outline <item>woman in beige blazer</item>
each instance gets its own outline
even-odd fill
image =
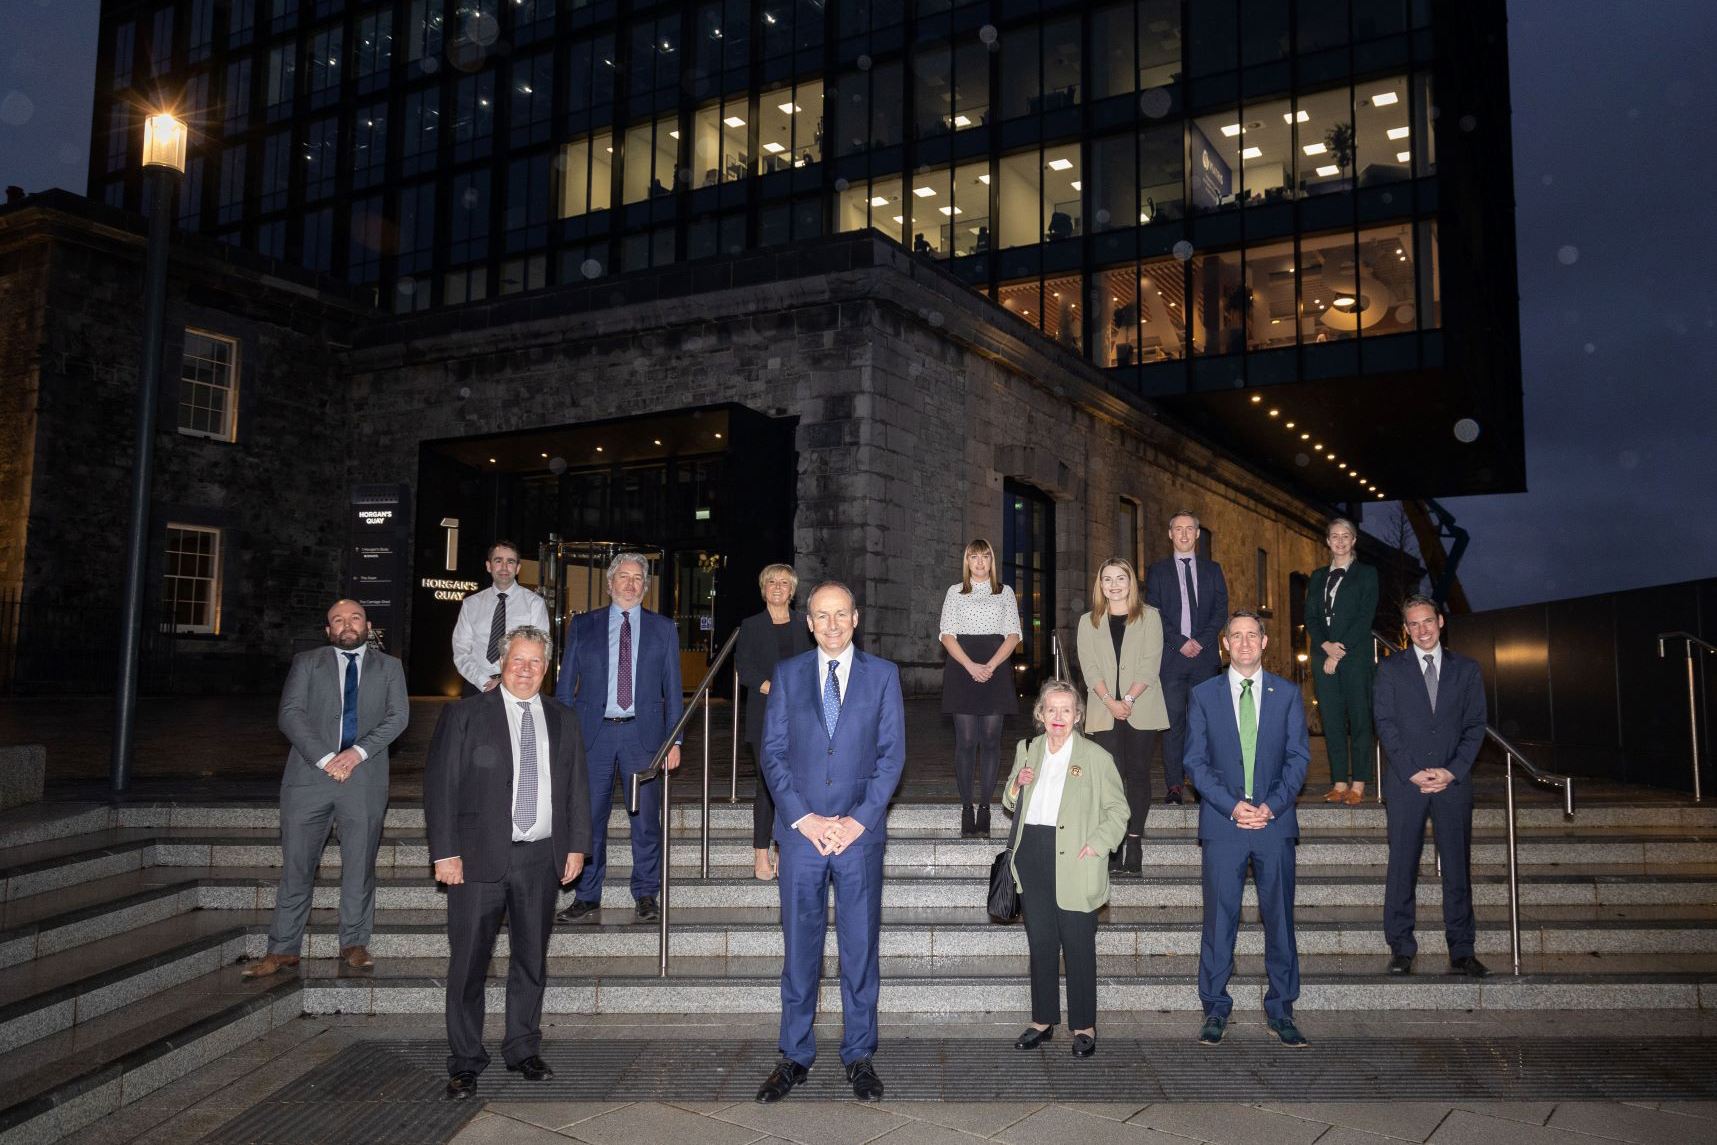
[[[1109,857],[1111,871],[1142,873],[1142,832],[1151,796],[1150,765],[1157,731],[1170,726],[1159,675],[1163,646],[1162,624],[1157,609],[1143,603],[1134,569],[1126,560],[1116,557],[1103,562],[1093,583],[1091,612],[1076,625],[1076,649],[1081,671],[1088,688],[1086,732],[1110,753],[1124,782],[1130,812],[1123,847]]]
[[[1014,1042],[1019,1049],[1031,1049],[1050,1039],[1060,1015],[1057,964],[1065,962],[1067,982],[1067,1020],[1073,1034],[1072,1055],[1084,1059],[1095,1053],[1097,911],[1109,898],[1109,878],[1104,856],[1118,844],[1125,829],[1127,807],[1119,776],[1107,751],[1074,730],[1083,713],[1074,685],[1054,679],[1044,682],[1033,715],[1045,734],[1019,745],[1014,767],[1003,794],[1003,805],[1021,820],[1010,868],[1020,894],[1030,954],[1031,1026]]]

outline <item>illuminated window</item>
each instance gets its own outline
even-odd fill
[[[219,570],[221,530],[190,525],[169,523],[166,528],[165,562],[162,589],[162,602],[167,625],[176,633],[217,633],[219,624]]]
[[[565,218],[610,208],[613,161],[613,135],[606,133],[582,136],[565,143],[562,150],[561,191],[559,216]]]

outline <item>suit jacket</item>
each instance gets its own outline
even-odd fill
[[[1256,832],[1238,827],[1231,819],[1235,805],[1244,798],[1244,776],[1239,733],[1227,672],[1194,686],[1189,695],[1185,766],[1200,796],[1199,839],[1229,841],[1256,834],[1298,838],[1295,800],[1307,777],[1310,746],[1300,687],[1268,671],[1259,670],[1257,700],[1258,733],[1255,747],[1253,803],[1264,803],[1275,816],[1268,826]]]
[[[514,796],[512,735],[504,703],[510,697],[502,684],[489,691],[445,707],[433,735],[424,776],[424,807],[431,860],[460,856],[467,881],[494,882],[505,877],[510,860]],[[558,872],[569,853],[590,854],[593,842],[584,744],[574,713],[544,695],[542,705],[547,725],[554,853]]]
[[[761,764],[777,809],[774,832],[777,839],[791,838],[792,824],[807,814],[853,817],[866,828],[859,844],[885,841],[887,805],[903,773],[905,741],[903,707],[898,669],[892,662],[855,649],[840,715],[832,740],[824,728],[816,649],[779,662],[775,667],[766,715]]]
[[[1158,610],[1147,605],[1140,620],[1125,626],[1118,662],[1107,616],[1101,617],[1096,627],[1091,626],[1089,614],[1081,615],[1076,623],[1076,648],[1080,669],[1088,689],[1084,729],[1088,734],[1112,729],[1115,719],[1099,697],[1095,685],[1100,679],[1112,698],[1126,694],[1137,682],[1149,685],[1137,698],[1126,723],[1136,729],[1166,729],[1170,723],[1159,677],[1165,639]]]
[[[1192,611],[1193,637],[1203,648],[1192,664],[1213,672],[1220,661],[1218,637],[1228,618],[1228,595],[1225,578],[1220,564],[1210,559],[1196,558],[1194,562],[1196,602]],[[1183,589],[1180,565],[1172,556],[1152,563],[1146,570],[1145,602],[1159,611],[1164,634],[1166,669],[1188,663],[1187,658],[1180,655],[1179,622]]]
[[[1340,665],[1359,664],[1369,673],[1373,660],[1373,629],[1378,601],[1378,576],[1375,568],[1356,559],[1348,568],[1336,596],[1332,620],[1325,622],[1323,600],[1330,569],[1327,565],[1316,569],[1309,577],[1305,608],[1306,624],[1315,671],[1321,676],[1325,657],[1321,645],[1330,641],[1342,643],[1348,651]]]
[[[639,607],[634,649],[635,671],[634,710],[639,736],[652,751],[662,743],[684,712],[679,659],[678,633],[671,619]],[[593,742],[601,728],[607,707],[609,604],[573,617],[554,697],[577,713],[585,743]]]
[[[1437,707],[1433,713],[1424,680],[1422,655],[1411,645],[1405,652],[1393,654],[1378,665],[1373,691],[1373,712],[1377,733],[1384,749],[1390,774],[1404,782],[1413,774],[1428,767],[1444,767],[1455,775],[1454,784],[1465,783],[1484,740],[1488,711],[1481,674],[1476,661],[1442,648]]]
[[[761,752],[767,696],[756,691],[762,683],[772,679],[778,658],[778,648],[775,626],[769,615],[768,610],[764,610],[743,620],[735,650],[735,663],[741,682],[747,690],[745,705],[745,739]],[[793,630],[800,646],[809,647],[814,643],[804,611],[795,607],[789,609],[788,627]]]
[[[278,727],[291,743],[282,783],[296,785],[337,782],[315,765],[325,756],[338,751],[343,698],[343,662],[332,645],[296,654],[291,665],[278,710]],[[365,651],[359,679],[357,737],[353,745],[362,748],[367,757],[345,782],[366,786],[387,786],[389,781],[389,745],[406,728],[409,718],[409,701],[401,661],[372,647]]]
[[[1057,815],[1056,897],[1058,908],[1071,911],[1095,911],[1109,899],[1108,856],[1124,840],[1129,808],[1119,774],[1109,753],[1086,737],[1074,732],[1073,749]],[[1003,806],[1019,817],[1041,777],[1043,760],[1047,752],[1047,736],[1040,735],[1028,742],[1021,740],[1003,795]],[[1014,790],[1017,774],[1026,766],[1034,771],[1033,782],[1016,796]],[[1097,855],[1079,860],[1079,851],[1088,844]],[[1010,870],[1019,889],[1019,875],[1010,856]]]

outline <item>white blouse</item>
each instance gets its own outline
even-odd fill
[[[1017,603],[1011,586],[1003,584],[999,595],[992,592],[988,582],[974,582],[971,593],[962,593],[960,583],[949,587],[941,614],[939,635],[967,636],[986,635],[1022,635]]]
[[[1025,825],[1056,825],[1073,746],[1074,737],[1071,733],[1058,751],[1046,751],[1031,796],[1030,803],[1023,821]]]

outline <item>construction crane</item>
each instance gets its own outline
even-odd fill
[[[1457,577],[1458,565],[1469,543],[1469,533],[1457,524],[1454,515],[1436,501],[1428,499],[1404,500],[1402,505],[1413,531],[1428,574],[1432,582],[1431,597],[1452,616],[1472,611]],[[1446,552],[1443,546],[1445,539],[1451,542]]]

